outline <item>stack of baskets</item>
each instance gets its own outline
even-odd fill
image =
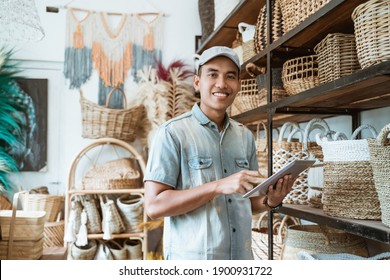
[[[337,79],[341,77],[349,75],[360,69],[360,67],[357,56],[355,38],[354,34],[330,33],[320,43],[315,46],[314,50],[317,54],[320,82],[323,83],[329,82]]]
[[[0,210],[0,259],[3,260],[36,260],[40,258],[43,253],[44,235],[45,211],[33,211],[17,210],[18,202],[20,193],[15,193],[13,201],[12,210]]]
[[[360,5],[353,11],[352,16],[354,23],[356,42],[357,54],[360,64],[363,69],[375,64],[390,60],[390,1],[376,0],[371,0]]]
[[[144,106],[141,105],[130,108],[126,108],[127,100],[124,92],[121,88],[117,87],[112,89],[107,98],[105,106],[101,106],[85,98],[81,90],[80,91],[80,100],[82,115],[82,137],[94,139],[100,138],[109,137],[131,142],[135,140],[136,136],[136,131],[137,129],[144,111]],[[125,107],[124,109],[112,109],[108,107],[111,97],[116,89],[123,95]]]

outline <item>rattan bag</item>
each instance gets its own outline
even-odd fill
[[[136,136],[136,131],[143,113],[144,107],[143,105],[136,106],[131,108],[126,108],[127,104],[126,96],[124,92],[121,88],[117,87],[112,89],[107,98],[105,106],[101,106],[85,98],[81,90],[80,91],[80,100],[82,116],[82,137],[95,139],[99,138],[110,137],[131,142],[135,140]],[[123,95],[125,107],[124,109],[111,109],[108,105],[113,94],[117,90]]]
[[[387,138],[390,133],[390,124],[387,124],[381,131],[376,139],[367,139],[368,143],[370,155],[370,160],[373,171],[374,181],[380,204],[381,211],[381,215],[382,223],[390,228],[390,139]]]

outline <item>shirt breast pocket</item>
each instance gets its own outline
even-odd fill
[[[235,163],[236,171],[247,170],[249,169],[249,161],[246,159],[235,159]]]
[[[216,180],[215,171],[213,166],[213,162],[212,158],[208,157],[205,157],[198,156],[191,158],[188,162],[189,166],[192,185],[195,187],[208,182],[214,181]]]

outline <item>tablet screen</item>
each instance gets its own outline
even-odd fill
[[[244,194],[243,197],[246,198],[253,194],[257,192],[260,192],[260,196],[266,194],[270,185],[275,185],[278,180],[285,175],[290,174],[294,177],[296,177],[302,172],[306,169],[311,166],[315,163],[315,160],[296,160],[287,164],[281,169],[270,177],[268,178],[260,184],[255,187],[251,190]]]

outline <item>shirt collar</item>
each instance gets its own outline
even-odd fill
[[[195,103],[192,109],[192,113],[194,117],[198,120],[200,124],[205,125],[209,124],[211,122],[209,118],[203,113],[199,106],[199,103]],[[230,122],[230,120],[226,113],[225,115],[225,120],[224,127],[225,129],[229,126]]]

